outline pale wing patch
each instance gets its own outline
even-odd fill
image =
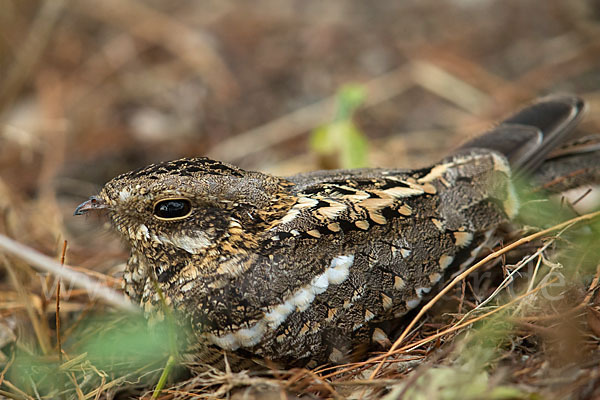
[[[392,298],[382,293],[381,295],[381,299],[384,310],[386,310],[392,307],[393,303]]]
[[[317,209],[317,212],[325,218],[325,219],[332,220],[336,219],[339,215],[341,213],[347,209],[346,205],[342,203],[332,201],[328,201],[329,206],[325,207],[321,207]]]
[[[466,232],[458,231],[453,233],[455,240],[455,244],[456,246],[461,248],[470,245],[473,239],[473,234],[469,232]]]
[[[405,287],[405,281],[399,276],[395,276],[394,279],[394,289],[399,290],[400,290]]]
[[[330,231],[334,232],[338,232],[342,229],[341,228],[339,224],[340,223],[331,223],[327,225],[327,227]]]
[[[394,198],[401,198],[410,197],[423,194],[424,190],[418,186],[408,187],[410,188],[398,186],[400,187],[395,187],[381,191],[383,193]]]
[[[416,298],[411,300],[406,301],[406,307],[409,309],[413,309],[419,305],[421,301],[421,299],[420,298]]]
[[[405,204],[403,204],[398,210],[399,213],[405,216],[409,216],[412,215],[412,209],[409,205]]]
[[[431,218],[431,221],[441,233],[445,231],[445,226],[443,222],[439,219],[435,218]]]
[[[377,343],[381,346],[385,348],[387,348],[391,346],[392,345],[390,340],[383,330],[380,328],[376,328],[373,332],[372,336],[372,340]]]
[[[484,238],[480,245],[478,245],[475,249],[471,250],[469,258],[464,261],[460,266],[459,269],[461,269],[471,264],[478,255],[483,248],[484,247],[488,245],[489,245],[492,240],[492,236],[494,232],[494,230],[489,230],[485,232]]]
[[[452,256],[446,255],[442,255],[439,260],[439,265],[442,270],[444,270],[450,266],[454,260],[454,257]]]
[[[278,224],[275,225],[275,227],[280,224],[288,223],[292,221],[300,214],[303,209],[314,207],[318,204],[318,200],[308,197],[303,196],[298,198],[295,205],[287,212],[285,216],[282,217]]]
[[[369,198],[356,203],[361,207],[366,209],[375,210],[379,210],[383,208],[391,206],[394,204],[394,200],[390,198]]]
[[[319,238],[321,237],[321,233],[316,229],[315,229],[305,232],[310,236],[311,236],[315,238]]]
[[[370,219],[377,224],[383,224],[388,223],[386,219],[381,213],[381,209],[392,206],[394,204],[394,200],[391,198],[371,198],[360,201],[357,205],[367,211]]]
[[[440,273],[436,272],[429,274],[429,279],[432,285],[435,285],[440,280],[442,276]]]
[[[431,169],[427,175],[419,179],[418,180],[419,183],[428,183],[433,181],[442,177],[445,172],[451,167],[452,167],[456,164],[454,163],[448,163],[444,164],[441,164],[437,165]]]
[[[354,259],[354,255],[346,255],[333,258],[328,269],[321,274],[311,280],[309,284],[299,289],[288,298],[284,303],[273,306],[264,316],[264,317],[250,328],[245,328],[220,336],[210,333],[204,335],[213,343],[227,350],[233,351],[241,347],[251,347],[258,344],[268,330],[273,330],[277,328],[287,319],[289,315],[296,311],[301,312],[305,311],[314,300],[317,295],[326,291],[330,285],[342,283],[349,275],[349,270],[353,263]]]
[[[330,285],[331,284],[340,284],[347,278],[349,274],[349,270],[352,265],[354,261],[354,255],[350,255],[348,256],[339,256],[334,258],[331,262],[330,267],[327,272]]]
[[[408,258],[410,256],[411,252],[411,250],[406,248],[402,248],[401,247],[400,252],[403,258]]]
[[[359,220],[354,223],[356,227],[363,230],[367,230],[368,229],[370,225],[369,225],[368,221],[363,220]]]

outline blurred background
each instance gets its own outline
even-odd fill
[[[64,238],[69,239],[68,263],[108,271],[126,257],[119,240],[104,232],[94,218],[72,218],[73,209],[115,175],[154,162],[187,156],[208,156],[246,167],[284,175],[323,167],[340,166],[340,161],[324,159],[314,144],[314,131],[340,116],[340,91],[350,83],[359,94],[345,117],[354,122],[353,128],[366,155],[360,163],[372,166],[419,167],[433,161],[517,107],[541,95],[557,92],[576,92],[588,101],[590,110],[581,129],[588,133],[600,131],[600,2],[596,0],[421,0],[364,2],[360,0],[257,0],[247,1],[3,0],[0,4],[0,208],[0,231],[48,254],[57,254]]]

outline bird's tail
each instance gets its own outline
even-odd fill
[[[593,135],[571,141],[566,141],[582,117],[585,105],[582,99],[571,95],[552,95],[541,99],[517,112],[486,133],[467,142],[456,151],[457,155],[477,148],[492,149],[504,155],[510,163],[514,178],[527,177],[535,187],[551,192],[559,192],[585,185],[600,184],[600,135]]]
[[[585,107],[584,103],[580,98],[569,95],[554,95],[539,99],[534,103],[522,109],[503,121],[491,130],[469,141],[458,149],[457,153],[465,152],[475,148],[481,148],[494,150],[504,155],[509,162],[514,176],[519,176],[523,174],[530,175],[540,167],[549,153],[564,141],[571,133],[581,118]]]

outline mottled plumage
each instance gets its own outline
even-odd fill
[[[417,170],[371,169],[323,171],[280,178],[204,158],[183,159],[149,166],[114,178],[104,186],[99,196],[93,197],[76,210],[77,215],[92,209],[107,208],[113,225],[131,246],[131,255],[124,276],[126,293],[149,312],[160,303],[155,284],[159,286],[178,317],[193,326],[197,344],[197,361],[215,365],[225,349],[232,358],[265,358],[286,364],[345,362],[358,346],[387,339],[378,324],[401,316],[418,305],[437,283],[472,261],[500,224],[513,218],[519,211],[519,200],[512,185],[511,174],[530,173],[542,185],[554,179],[544,175],[557,157],[576,158],[583,152],[567,150],[542,164],[547,155],[571,130],[579,118],[583,104],[576,98],[564,96],[545,99],[516,114],[434,166]],[[597,179],[597,168],[585,181]],[[564,176],[578,166],[559,172]],[[597,148],[587,155],[598,156]]]

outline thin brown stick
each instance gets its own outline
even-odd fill
[[[7,271],[13,286],[16,290],[20,299],[24,306],[32,326],[41,350],[43,354],[48,354],[50,346],[48,337],[45,333],[39,318],[31,302],[28,294],[22,283],[18,277],[14,268],[7,257],[3,255],[0,255],[0,259],[4,265]]]
[[[410,331],[425,313],[459,282],[466,278],[470,274],[488,262],[504,254],[517,247],[555,231],[567,228],[574,224],[581,222],[590,220],[600,216],[600,211],[598,211],[580,216],[540,231],[518,240],[507,246],[489,255],[466,270],[455,278],[425,305],[420,310],[386,354],[370,377],[369,379],[373,379],[381,369],[388,355],[392,354],[404,340]]]
[[[96,297],[117,308],[131,312],[140,312],[140,309],[133,304],[122,294],[105,286],[101,283],[93,280],[84,274],[75,271],[67,265],[61,266],[61,264],[51,258],[46,256],[31,248],[15,241],[0,233],[0,251],[17,257],[38,268],[51,273],[71,283],[75,286],[86,290]]]
[[[3,385],[4,385],[15,392],[16,393],[4,392],[3,391],[3,395],[6,395],[7,397],[11,394],[16,397],[12,397],[14,398],[19,398],[14,395],[22,396],[20,398],[23,398],[29,400],[34,400],[34,398],[23,391],[6,379],[3,383]]]
[[[62,349],[60,329],[60,301],[61,281],[59,278],[57,283],[56,298],[56,313],[55,317],[56,325],[56,333],[57,347],[59,359],[61,363],[63,362]],[[60,261],[62,267],[64,267],[66,250],[67,248],[67,241],[64,239]]]
[[[85,397],[81,388],[74,373],[70,371],[67,375],[73,384],[74,387],[78,398],[79,400],[83,400],[86,398]]]
[[[104,386],[106,383],[106,378],[105,376],[101,376],[101,381],[100,385],[97,389],[96,396],[95,394],[94,400],[99,400],[101,395],[103,391]]]
[[[14,362],[15,360],[15,353],[13,352],[10,359],[6,363],[4,367],[0,373],[0,385],[1,387],[4,381],[5,377],[5,376],[7,372]]]
[[[429,91],[453,103],[462,109],[473,114],[481,114],[485,109],[489,108],[491,101],[490,96],[442,67],[426,60],[412,61],[411,70],[411,75],[415,83]]]

